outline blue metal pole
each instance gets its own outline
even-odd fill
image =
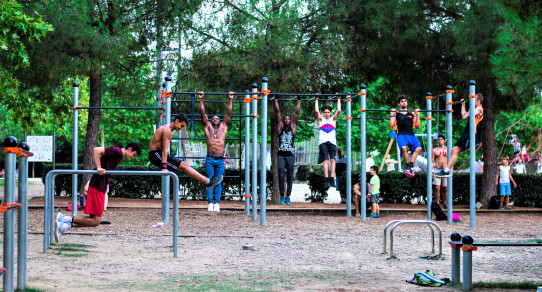
[[[451,241],[455,242],[451,244],[452,251],[451,254],[452,269],[451,276],[451,280],[452,284],[458,284],[460,281],[460,253],[462,245],[461,239],[461,235],[459,233],[455,232],[451,234]]]
[[[426,105],[428,112],[426,112],[427,137],[427,172],[426,170],[427,178],[427,215],[429,220],[433,219],[432,218],[431,203],[432,205],[432,169],[433,165],[432,156],[433,149],[432,148],[432,112],[430,111],[432,108],[432,100],[433,96],[430,92],[426,92]]]
[[[258,178],[257,174],[258,170],[257,163],[258,162],[257,155],[258,148],[257,145],[257,126],[258,122],[257,118],[258,114],[257,109],[257,94],[253,93],[252,98],[252,115],[253,113],[252,122],[252,219],[255,220],[257,219],[257,193]],[[252,92],[256,92],[257,92],[258,88],[256,83],[252,83]]]
[[[77,171],[78,167],[78,111],[77,106],[78,108],[78,101],[79,85],[76,81],[73,84],[73,108],[74,106],[73,115],[73,132],[72,155],[72,169]],[[72,216],[77,216],[77,211],[78,201],[77,203],[78,195],[78,178],[77,174],[72,174]]]
[[[466,235],[462,238],[463,248],[463,282],[462,287],[464,291],[468,291],[472,290],[472,249],[473,239],[470,235]]]
[[[469,136],[470,166],[470,227],[475,228],[476,224],[475,215],[476,217],[475,203],[476,197],[475,190],[476,186],[475,175],[476,146],[475,131],[475,104],[476,102],[475,83],[474,79],[469,82]]]
[[[266,225],[266,202],[267,194],[266,185],[267,180],[266,175],[267,167],[267,98],[268,98],[266,94],[263,94],[264,91],[268,89],[268,81],[267,77],[262,77],[262,102],[261,117],[262,121],[261,132],[261,151],[260,155],[261,157],[260,164],[261,162],[260,184],[260,225]]]
[[[362,110],[360,115],[361,121],[361,147],[360,151],[361,155],[361,177],[360,184],[361,196],[360,203],[361,220],[366,222],[366,209],[367,209],[365,196],[367,192],[366,169],[366,111],[364,111],[366,108],[366,85],[362,84],[360,87],[360,99],[361,105],[360,110]]]
[[[18,242],[17,255],[17,290],[22,291],[26,288],[27,276],[27,244],[28,222],[28,198],[27,194],[28,186],[28,157],[31,156],[24,153],[19,154],[18,197],[18,202],[22,205],[18,213],[18,237],[17,244]],[[25,151],[29,151],[29,148],[25,141],[18,146]]]
[[[352,124],[351,101],[351,96],[347,94],[346,99],[346,110],[347,114],[346,121],[347,128],[346,129],[346,133],[347,137],[346,142],[346,155],[347,159],[346,182],[346,216],[349,217],[351,216],[351,211],[352,193],[351,195],[352,188],[352,184],[351,180],[352,172],[351,141],[350,137],[352,136]],[[344,181],[344,174],[340,180]],[[350,92],[347,93],[350,94]]]
[[[15,232],[14,227],[15,221],[14,210],[6,210],[4,214],[3,259],[3,266],[6,270],[3,275],[3,291],[14,291],[13,279],[15,274],[14,271],[14,234]],[[16,162],[16,155],[15,151],[11,152],[8,152],[8,148],[17,148],[17,141],[15,137],[10,136],[5,138],[4,142],[5,164],[4,196],[4,204],[15,203],[15,184]]]
[[[246,114],[245,121],[245,156],[244,154],[245,160],[245,215],[248,216],[250,215],[250,204],[251,200],[250,195],[250,117],[248,117],[250,115],[250,95],[247,89],[245,97],[245,116]]]
[[[163,176],[162,179],[162,215],[164,224],[169,224],[169,215],[170,193],[170,180],[169,176]],[[166,111],[165,112],[165,124],[168,124],[171,120],[171,97],[164,97]],[[166,85],[165,91],[170,92],[171,90],[171,86],[172,76],[165,76],[165,87]],[[170,153],[171,143],[169,145],[169,149],[167,149],[167,153]]]
[[[446,86],[446,130],[447,152],[447,161],[449,161],[452,149],[452,95],[454,92],[451,85]],[[453,181],[452,176],[447,178],[447,220],[450,225],[452,223],[453,209]]]

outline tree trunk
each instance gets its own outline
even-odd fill
[[[273,187],[271,199],[271,204],[278,204],[280,200],[280,194],[279,183],[277,163],[277,157],[279,145],[280,140],[277,131],[277,122],[273,111],[273,114],[270,115],[271,117],[270,121],[271,125],[270,129],[271,133],[271,156],[273,179],[272,177],[273,183]]]
[[[97,146],[100,120],[100,109],[89,109],[87,128],[83,161],[83,165],[84,169],[93,169],[95,168],[93,156],[93,148]],[[102,98],[101,86],[102,76],[100,66],[92,66],[89,76],[90,89],[89,106],[92,107],[100,107]],[[87,174],[82,176],[82,184],[80,190],[82,192],[84,186],[91,176]]]
[[[483,148],[483,156],[484,160],[483,175],[481,201],[482,205],[487,208],[489,205],[490,198],[497,193],[497,187],[494,182],[497,172],[497,154],[494,124],[495,119],[494,104],[494,86],[489,80],[486,84],[488,85],[482,93],[484,96],[483,106],[484,110],[484,130],[482,138]]]

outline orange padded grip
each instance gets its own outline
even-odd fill
[[[426,99],[432,99],[435,97],[431,96],[426,96]]]
[[[4,153],[15,153],[17,154],[22,153],[22,148],[14,147],[4,147]]]
[[[478,96],[476,95],[469,95],[469,98],[475,98]]]
[[[462,249],[464,251],[476,251],[477,249],[477,247],[475,246],[463,246]]]
[[[244,103],[249,103],[253,100],[251,98],[244,98]]]
[[[252,196],[249,194],[245,194],[243,197],[247,198],[251,198]]]
[[[453,113],[455,111],[451,109],[446,111],[449,112]]]
[[[426,117],[425,120],[433,120],[433,118],[431,117]]]
[[[446,93],[455,93],[455,90],[446,90]]]
[[[446,101],[446,104],[452,104],[450,105],[456,104],[452,101]]]
[[[253,115],[253,118],[258,118],[260,116],[258,115]]]
[[[268,95],[270,94],[271,90],[261,90],[262,94],[267,96]]]
[[[349,99],[345,99],[346,102],[352,101],[352,99],[350,97]]]
[[[366,112],[366,109],[359,109],[360,112]]]
[[[352,119],[352,117],[345,117],[345,119],[348,119],[346,120],[351,119]]]
[[[358,92],[358,95],[366,95],[366,92]]]

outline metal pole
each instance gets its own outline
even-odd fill
[[[351,96],[347,94],[346,99],[346,115],[347,113],[346,122],[347,127],[346,132],[347,137],[346,142],[346,155],[347,159],[346,182],[346,216],[349,217],[351,216],[351,205],[352,199],[351,201],[352,193],[351,195],[352,188],[351,184],[352,184],[351,180],[352,166],[351,159],[352,161],[351,152],[351,139],[348,138],[352,136],[352,130],[351,126],[352,121],[351,104]],[[344,181],[344,176],[342,176],[341,180]],[[350,94],[350,92],[347,93]]]
[[[250,117],[248,117],[250,114],[250,101],[251,101],[249,92],[247,89],[246,93],[244,103],[245,101],[245,115],[247,115],[245,118],[245,177],[245,215],[248,216],[250,215],[250,201],[251,203],[250,192]]]
[[[447,152],[447,162],[449,161],[452,149],[452,102],[452,95],[454,92],[451,85],[447,85],[446,90],[446,130]],[[453,180],[451,176],[447,178],[447,220],[450,225],[452,223],[453,209]]]
[[[476,100],[475,85],[475,81],[471,80],[469,83],[469,140],[470,162],[470,227],[475,228],[476,224],[475,215],[476,217],[475,202],[476,198],[475,189],[476,185],[475,176],[476,141],[475,136],[475,106]]]
[[[27,278],[27,243],[28,221],[28,198],[27,194],[28,186],[28,155],[21,153],[19,156],[19,165],[18,188],[18,202],[22,205],[18,213],[18,237],[17,244],[18,242],[17,255],[17,290],[21,291],[25,289]],[[28,146],[25,142],[21,142],[18,147],[26,151],[30,151]]]
[[[170,180],[169,176],[163,176],[162,179],[162,215],[164,224],[169,224],[169,215],[170,193]],[[166,108],[165,115],[165,125],[171,121],[171,98],[166,96],[164,99]],[[172,76],[165,76],[165,91],[170,92],[171,90],[171,86]],[[170,154],[170,149],[167,149],[167,153]],[[171,149],[171,142],[169,145]]]
[[[266,94],[262,94],[262,102],[261,117],[262,121],[261,132],[261,151],[260,155],[261,157],[260,164],[261,162],[260,184],[260,225],[266,225],[266,201],[267,195],[266,184],[267,180],[266,176],[267,156],[267,100],[268,96]],[[267,77],[263,77],[262,80],[262,88],[261,86],[262,93],[268,89],[268,81]]]
[[[367,192],[366,179],[367,175],[366,174],[366,111],[365,113],[366,105],[366,85],[362,84],[360,87],[360,99],[361,105],[360,109],[361,113],[360,115],[361,123],[361,147],[360,151],[361,155],[361,176],[360,185],[361,195],[360,204],[361,220],[366,222],[366,201],[365,197]]]
[[[77,110],[78,104],[79,85],[76,81],[73,84],[73,108],[74,106],[73,115],[73,131],[72,154],[72,170],[78,170],[78,108]],[[77,203],[78,195],[78,178],[77,174],[72,174],[72,216],[77,216],[77,211],[78,201]]]
[[[430,111],[432,108],[432,101],[433,95],[429,92],[427,92],[426,97],[426,104],[428,112],[426,114],[427,136],[427,167],[426,173],[427,175],[427,215],[429,220],[433,219],[432,218],[432,212],[431,208],[432,200],[432,166],[433,168],[432,153],[433,149],[432,148],[432,112]]]
[[[462,287],[464,291],[468,291],[472,290],[472,250],[476,248],[472,246],[473,242],[473,238],[469,235],[465,235],[462,240],[463,246],[463,282]]]
[[[252,193],[252,219],[255,220],[257,219],[257,190],[258,180],[257,174],[258,170],[257,163],[258,159],[257,158],[257,122],[258,124],[257,115],[257,99],[258,95],[253,92],[257,92],[258,88],[256,83],[252,83],[252,90],[253,93],[252,98],[252,112],[253,116],[252,121]]]
[[[452,267],[451,280],[452,284],[456,284],[460,283],[460,252],[462,245],[461,240],[461,236],[459,233],[455,232],[451,234],[451,241],[453,241],[454,242],[450,244],[452,249],[451,256]]]
[[[6,210],[4,214],[4,231],[3,266],[6,270],[3,275],[3,291],[14,291],[13,285],[14,271],[14,226],[15,220],[13,210]],[[17,147],[17,141],[15,137],[10,136],[5,138],[4,142],[5,164],[4,196],[4,204],[15,203],[15,197],[14,193],[15,187],[16,159],[16,151],[11,151]]]

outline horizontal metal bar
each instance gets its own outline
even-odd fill
[[[390,112],[393,110],[389,109],[366,109],[363,111],[378,112]],[[446,112],[449,110],[419,110],[419,112]],[[397,112],[413,112],[416,110],[394,110]]]
[[[292,93],[294,94],[286,93],[271,93],[268,95],[281,96],[315,96],[313,97],[320,96],[346,96],[351,95],[349,96],[357,95],[357,93],[345,93],[327,94],[319,94],[321,93],[315,94],[310,94]]]
[[[229,121],[234,122],[240,122],[245,120],[239,119],[232,119]],[[196,119],[192,118],[190,120],[198,121],[202,121],[202,119],[200,118]],[[173,118],[176,116],[172,115],[172,119]]]
[[[172,137],[172,140],[206,140],[206,138],[184,138]],[[241,140],[241,138],[225,138],[225,140]]]
[[[204,95],[230,95],[230,93],[228,92],[203,92]],[[176,91],[170,93],[175,94],[181,95],[184,94],[184,95],[188,94],[192,95],[192,94],[196,95],[200,93],[198,92],[188,92]],[[235,92],[232,94],[236,96],[245,95],[251,95],[255,93],[247,92]],[[260,92],[257,92],[257,94],[260,94]]]
[[[206,156],[196,157],[190,157],[182,156],[178,156],[175,158],[190,159],[203,159],[207,158]],[[224,159],[241,159],[241,157],[224,157]]]
[[[242,176],[223,176],[223,178],[239,178]],[[191,177],[184,175],[180,176],[178,177],[180,178],[191,178]]]
[[[76,110],[83,109],[90,109],[111,110],[117,109],[136,110],[165,110],[165,108],[155,107],[77,107],[73,110],[78,109]]]
[[[231,117],[253,117],[253,115],[236,115],[232,114]],[[227,115],[219,114],[207,114],[207,116],[213,116],[224,117]],[[189,117],[196,116],[201,116],[201,114],[184,114]]]
[[[537,247],[542,247],[542,242],[473,242],[472,246],[504,246],[502,247],[511,246],[520,246],[533,247],[539,246]]]
[[[366,117],[366,119],[373,120],[389,120],[389,118],[385,118],[373,117]],[[353,120],[359,120],[362,118],[360,117],[352,117]]]

